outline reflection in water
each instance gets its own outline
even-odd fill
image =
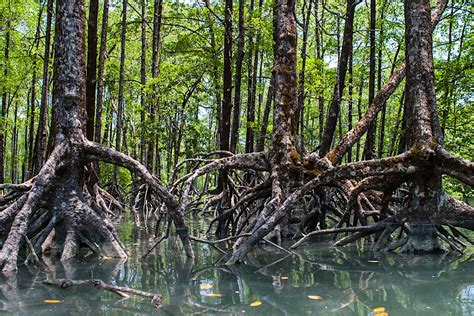
[[[16,277],[0,279],[0,307],[2,311],[18,314],[117,314],[148,314],[157,312],[149,302],[138,298],[121,299],[111,293],[100,291],[86,286],[61,289],[45,286],[40,282],[48,278],[71,278],[75,279],[100,278],[109,283],[161,293],[163,306],[157,313],[165,315],[200,314],[216,314],[303,315],[307,314],[330,315],[369,315],[375,307],[385,307],[391,315],[474,315],[474,264],[471,256],[408,256],[364,253],[355,248],[335,249],[320,244],[301,247],[296,255],[257,250],[247,257],[245,264],[228,267],[222,265],[221,254],[206,245],[195,243],[195,251],[198,257],[195,262],[187,260],[181,253],[178,240],[172,237],[143,260],[142,255],[146,252],[148,235],[124,224],[120,232],[130,251],[130,259],[126,261],[114,260],[91,260],[66,264],[46,262],[47,267],[22,267]],[[46,304],[43,300],[59,300],[59,304]]]

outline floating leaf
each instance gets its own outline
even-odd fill
[[[222,297],[225,295],[218,293],[206,293],[208,294],[203,294],[203,296],[210,297]]]
[[[47,304],[56,304],[61,303],[64,301],[62,300],[49,299],[42,301]]]
[[[283,276],[282,275],[281,280],[287,280],[290,279],[286,276]]]
[[[200,287],[201,290],[207,290],[213,288],[213,285],[209,284],[201,284]]]
[[[252,307],[257,307],[263,304],[262,303],[262,302],[258,300],[251,302],[250,305]]]
[[[321,296],[317,295],[308,295],[308,298],[314,300],[321,300],[322,298]]]

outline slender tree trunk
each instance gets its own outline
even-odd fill
[[[352,49],[353,29],[353,25],[355,10],[355,2],[352,0],[347,1],[346,17],[344,29],[343,42],[340,57],[338,63],[337,77],[333,92],[333,96],[329,110],[325,128],[322,139],[321,146],[319,153],[321,157],[328,152],[331,146],[336,128],[340,110],[341,98],[344,89],[347,66],[350,53]]]
[[[319,17],[319,1],[317,0],[315,2],[315,31],[316,51],[316,55],[319,61],[323,61],[322,43],[323,41],[321,29],[321,24],[323,19]],[[325,88],[321,87],[318,92],[318,113],[319,111],[318,120],[319,131],[318,136],[319,142],[321,142],[323,137],[324,129],[324,89]],[[322,65],[319,70],[322,72],[325,69]]]
[[[375,49],[376,17],[376,0],[371,0],[370,5],[370,37],[369,68],[369,95],[368,102],[369,106],[371,105],[375,95],[375,74],[376,70]],[[369,125],[366,136],[366,140],[364,150],[364,160],[370,160],[375,158],[375,146],[376,130],[377,124],[376,119]]]
[[[161,176],[161,157],[159,149],[159,140],[161,125],[156,117],[160,112],[160,93],[156,85],[153,87],[154,97],[149,106],[149,119],[151,126],[153,126],[155,130],[150,136],[148,140],[147,164],[148,170],[155,170],[159,179]],[[154,3],[153,34],[152,49],[152,78],[156,80],[159,76],[160,72],[159,61],[159,50],[161,43],[161,30],[163,6],[163,0],[155,0]]]
[[[33,69],[31,86],[30,105],[29,104],[30,109],[28,112],[29,125],[28,130],[28,141],[27,160],[28,164],[26,177],[31,179],[33,172],[33,166],[34,144],[34,134],[35,120],[36,98],[36,92],[37,70],[37,56],[35,53],[33,60]],[[35,50],[38,52],[41,21],[42,20],[43,6],[41,6],[38,13],[38,17],[35,34]]]
[[[107,51],[107,36],[108,20],[109,0],[104,0],[102,16],[102,24],[99,55],[98,71],[97,78],[98,82],[97,87],[97,100],[95,120],[95,141],[99,143],[102,141],[102,117],[103,103],[104,85],[105,81],[104,76],[105,63]]]
[[[239,33],[238,38],[238,43],[236,64],[235,77],[234,103],[233,108],[233,115],[231,137],[230,152],[237,152],[237,147],[239,135],[240,118],[241,98],[242,65],[244,56],[245,34],[244,18],[245,14],[244,8],[245,0],[239,0],[239,14],[238,29]]]
[[[399,129],[402,118],[402,111],[404,107],[405,91],[403,91],[400,101],[399,108],[398,107],[396,122],[391,136],[388,154],[389,156],[395,155],[395,147],[397,139],[399,135],[400,131]]]
[[[232,112],[232,9],[232,0],[225,0],[224,41],[224,50],[223,95],[223,101],[220,113],[220,118],[219,149],[225,151],[230,151],[230,120]],[[217,209],[218,214],[222,214],[229,201],[229,196],[230,192],[226,189],[227,183],[227,170],[220,170],[218,177],[218,181],[217,192],[222,192],[226,197]],[[227,217],[219,219],[216,233],[217,238],[224,238],[227,233]]]
[[[271,78],[267,93],[267,97],[263,116],[262,120],[262,124],[256,150],[259,152],[264,150],[268,124],[270,111],[271,111],[271,107],[274,97],[274,90],[273,85],[274,87],[273,73]]]
[[[255,102],[254,87],[256,79],[254,75],[253,54],[258,55],[258,52],[254,48],[254,43],[253,34],[249,34],[248,44],[248,60],[247,62],[248,66],[247,105],[247,114],[246,135],[245,152],[248,153],[253,152],[254,134],[253,130],[253,126],[255,119]],[[250,17],[252,17],[254,10],[254,0],[250,0]]]
[[[127,17],[127,12],[128,0],[123,0],[122,3],[121,41],[120,59],[119,82],[118,103],[116,119],[116,139],[115,147],[117,151],[121,150],[122,143],[123,113],[124,105],[125,101],[124,96],[124,86],[125,68],[126,46],[126,39]],[[114,167],[113,184],[116,186],[118,183],[118,178],[119,168],[117,165]]]
[[[361,82],[359,88],[358,99],[357,104],[358,120],[359,122],[362,118],[362,97],[363,95],[364,81],[362,77]],[[357,141],[356,152],[356,161],[359,161],[361,157],[361,145],[360,140]]]
[[[214,28],[214,22],[212,19],[212,15],[209,9],[207,16],[207,22],[209,30],[211,51],[212,51],[212,60],[213,64],[212,66],[213,82],[215,94],[216,107],[215,111],[216,115],[215,114],[217,124],[216,125],[216,140],[217,148],[220,148],[221,118],[220,116],[221,114],[222,101],[220,79],[221,81],[221,74],[219,70],[219,66],[220,62],[218,58],[220,48],[217,46],[215,33]],[[206,7],[210,8],[210,0],[204,0]],[[212,120],[211,122],[211,130],[212,128]]]
[[[140,75],[141,90],[140,91],[140,104],[141,108],[140,115],[140,160],[145,165],[146,151],[145,140],[145,136],[146,102],[145,86],[146,84],[146,29],[146,1],[142,0],[141,3],[141,42]]]
[[[51,35],[51,28],[53,9],[53,0],[48,0],[47,5],[47,16],[45,40],[45,50],[43,60],[42,92],[41,96],[40,111],[34,151],[33,162],[33,174],[36,175],[42,166],[46,158],[46,131],[48,111],[49,79],[49,63],[50,57]]]
[[[96,85],[97,63],[97,32],[98,18],[99,0],[90,0],[89,5],[88,33],[87,36],[87,67],[86,90],[86,99],[87,121],[87,126],[86,130],[88,139],[93,140],[94,138],[94,124],[95,116],[96,94]]]
[[[220,145],[220,150],[229,150],[230,148],[229,138],[230,134],[230,120],[232,108],[232,0],[226,0],[225,13],[225,23],[224,46],[224,64],[223,83],[224,81],[223,90],[223,102],[221,112],[221,122]]]
[[[3,86],[2,101],[0,115],[0,152],[0,183],[4,183],[5,177],[5,158],[6,136],[6,120],[7,116],[8,88],[4,79]],[[10,36],[10,31],[11,23],[9,18],[7,21],[7,26],[5,38],[4,59],[3,74],[3,78],[7,79],[9,71],[8,72],[9,64]]]
[[[19,103],[15,102],[14,111],[12,136],[11,149],[11,179],[12,183],[18,183],[18,132],[19,134],[18,127],[18,104]]]
[[[308,38],[310,19],[312,11],[312,5],[313,1],[309,1],[309,6],[305,0],[302,8],[303,24],[303,33],[301,53],[301,70],[299,74],[299,79],[298,102],[298,116],[300,124],[300,147],[302,151],[304,147],[304,113],[305,91],[305,74],[306,68],[307,48]]]
[[[349,97],[348,104],[348,128],[349,132],[352,128],[353,118],[353,51],[352,49],[349,58],[349,70],[348,95],[348,99]],[[348,151],[347,158],[347,162],[352,162],[352,146]]]
[[[378,50],[377,57],[378,55],[377,64],[378,62],[377,77],[377,92],[381,91],[382,85],[382,52],[384,37],[384,23],[385,9],[387,4],[387,0],[383,0],[380,16],[380,26]],[[385,133],[386,109],[386,102],[384,102],[381,112],[380,132],[379,136],[378,151],[378,158],[382,158],[383,154]],[[397,57],[398,54],[398,48],[396,54]],[[391,68],[394,70],[394,66]],[[396,57],[394,59],[396,62]],[[393,70],[391,74],[392,76]]]

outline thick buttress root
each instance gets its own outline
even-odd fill
[[[6,227],[10,227],[0,253],[0,262],[3,273],[16,270],[21,248],[28,246],[30,252],[37,256],[48,250],[52,250],[63,260],[69,260],[77,255],[81,245],[85,245],[104,256],[126,258],[127,255],[123,246],[118,239],[116,232],[108,217],[94,201],[81,183],[80,176],[82,171],[78,164],[78,160],[73,159],[78,151],[70,144],[62,144],[54,150],[49,159],[36,177],[29,184],[21,196],[5,210],[8,215],[4,218]]]

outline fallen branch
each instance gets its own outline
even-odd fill
[[[114,293],[122,297],[127,298],[131,295],[149,299],[155,308],[159,308],[161,304],[162,295],[133,289],[128,288],[124,287],[106,284],[105,282],[99,279],[78,280],[62,279],[50,279],[42,282],[45,284],[65,288],[72,286],[88,285],[92,285],[99,289],[106,290]]]

